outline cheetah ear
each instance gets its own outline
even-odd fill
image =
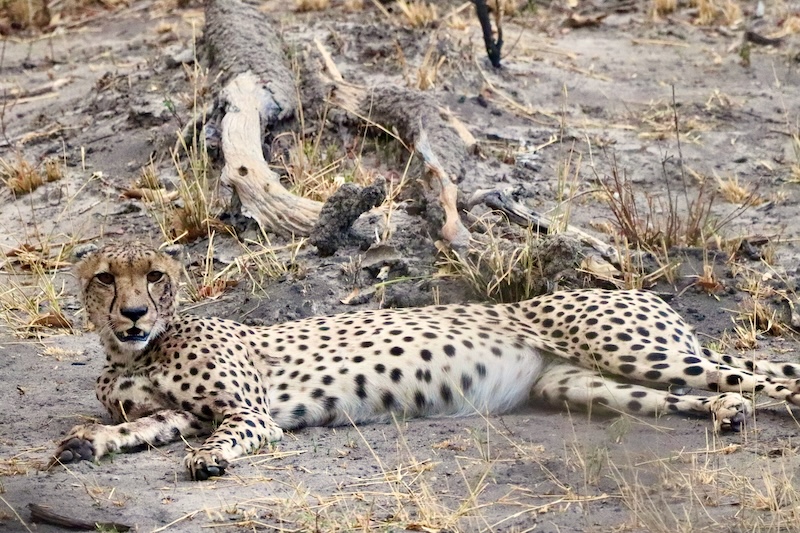
[[[160,251],[176,260],[180,260],[183,253],[184,247],[179,244],[174,244],[163,247]]]
[[[99,249],[95,244],[91,243],[87,243],[79,246],[74,249],[72,253],[72,259],[74,263],[80,260],[84,259],[93,254]]]

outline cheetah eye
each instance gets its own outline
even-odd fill
[[[157,271],[152,271],[147,274],[147,281],[151,283],[155,283],[161,280],[164,276],[163,272]]]
[[[115,276],[108,272],[103,272],[96,274],[95,279],[99,282],[104,285],[112,285],[115,280]]]

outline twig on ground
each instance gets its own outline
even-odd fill
[[[100,530],[105,531],[116,531],[120,532],[132,530],[130,526],[113,522],[87,521],[76,519],[55,513],[45,506],[32,503],[28,505],[31,515],[31,520],[35,522],[48,524],[67,529],[94,531]]]

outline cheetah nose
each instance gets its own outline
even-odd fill
[[[119,311],[123,316],[129,319],[134,323],[141,318],[147,313],[148,309],[146,306],[141,306],[139,307],[131,307],[123,308]]]

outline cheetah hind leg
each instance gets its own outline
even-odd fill
[[[532,396],[556,405],[565,403],[571,406],[599,406],[636,415],[647,414],[654,415],[675,413],[712,414],[715,432],[725,428],[738,432],[752,410],[751,402],[738,393],[730,392],[710,396],[688,395],[678,395],[636,384],[618,382],[608,378],[596,371],[579,367],[565,363],[556,363],[546,369],[532,389]]]
[[[791,380],[793,378],[800,378],[800,365],[786,362],[782,363],[751,359],[733,355],[719,353],[707,348],[702,348],[702,352],[705,357],[713,362],[734,368],[746,370],[752,373],[771,377],[781,379]]]

